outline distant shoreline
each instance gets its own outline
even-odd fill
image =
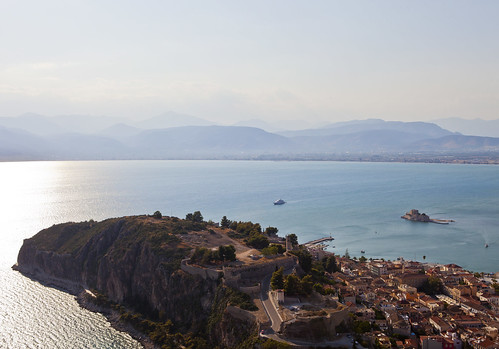
[[[400,155],[395,156],[385,155],[376,155],[340,156],[342,155],[320,156],[307,155],[299,156],[272,156],[268,155],[242,156],[196,157],[179,157],[157,158],[55,158],[51,159],[42,157],[40,158],[26,157],[0,158],[0,163],[13,162],[33,162],[74,161],[82,162],[97,161],[272,161],[295,162],[355,162],[378,163],[414,163],[437,164],[481,165],[499,165],[499,153],[492,156],[461,156],[447,155],[422,157],[420,158],[409,155]]]

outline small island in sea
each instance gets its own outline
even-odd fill
[[[420,263],[399,258],[395,261],[361,257],[339,256],[326,250],[324,242],[332,240],[330,235],[300,245],[295,234],[279,237],[277,227],[262,229],[259,223],[231,221],[224,216],[220,222],[205,221],[199,211],[187,214],[185,219],[164,216],[158,211],[151,215],[131,216],[104,220],[58,224],[43,230],[23,243],[14,269],[46,285],[61,288],[75,295],[82,307],[103,313],[115,328],[129,333],[147,348],[232,348],[351,347],[356,342],[366,348],[389,348],[400,340],[405,349],[442,348],[441,343],[448,343],[448,348],[464,348],[464,344],[478,348],[496,348],[499,344],[497,333],[499,310],[499,274],[472,273],[455,264]]]
[[[424,213],[418,213],[420,212],[416,209],[411,209],[411,210],[401,217],[401,218],[412,221],[421,222],[443,224],[449,224],[450,222],[454,222],[454,220],[446,219],[445,220],[441,219],[433,219]]]

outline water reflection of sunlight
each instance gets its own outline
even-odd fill
[[[11,260],[7,261],[12,262],[12,253],[17,254],[16,246],[21,244],[23,237],[27,237],[26,234],[32,235],[44,227],[45,221],[38,219],[47,215],[41,213],[45,210],[50,209],[50,201],[54,200],[51,188],[57,185],[60,177],[60,171],[64,163],[56,162],[5,162],[0,164],[0,212],[3,212],[0,216],[0,237],[5,242],[0,249],[2,257],[0,262],[7,262],[2,259],[6,258]],[[24,231],[18,231],[22,228],[29,227],[30,232]]]
[[[51,188],[59,177],[59,171],[61,167],[61,162],[15,162],[13,163],[1,163],[0,166],[1,179],[0,184],[0,191],[2,194],[2,199],[0,204],[3,212],[11,212],[18,209],[24,210],[30,208],[30,212],[34,209],[36,210],[41,209],[40,204],[47,200],[49,193],[46,188]]]

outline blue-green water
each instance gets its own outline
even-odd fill
[[[133,347],[137,345],[131,338],[110,328],[101,316],[79,309],[72,298],[56,290],[45,288],[11,271],[23,239],[54,223],[148,213],[160,210],[164,215],[182,216],[199,209],[207,220],[219,221],[223,215],[234,220],[248,220],[279,228],[280,234],[295,233],[301,242],[331,234],[335,239],[329,249],[343,255],[348,247],[350,255],[360,256],[360,250],[366,250],[365,257],[404,258],[446,263],[455,263],[474,271],[499,272],[499,166],[431,164],[313,162],[191,161],[104,161],[100,162],[36,162],[0,163],[0,236],[3,242],[0,248],[0,347],[91,347],[106,348]],[[444,225],[408,222],[399,217],[412,208],[416,208],[434,218],[453,219],[455,223]],[[273,200],[283,198],[288,203],[274,207]]]

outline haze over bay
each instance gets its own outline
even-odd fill
[[[56,289],[45,287],[11,269],[24,240],[55,224],[161,212],[166,216],[185,217],[188,212],[201,211],[205,219],[218,222],[225,216],[234,221],[251,221],[279,228],[279,235],[296,234],[300,243],[323,237],[335,237],[327,249],[337,255],[423,261],[430,263],[454,263],[475,272],[499,272],[499,166],[499,133],[499,2],[491,0],[476,2],[457,0],[404,2],[396,1],[229,1],[94,1],[2,1],[0,5],[0,221],[0,347],[107,348],[136,348],[141,346],[127,334],[114,330],[102,315],[81,309],[72,297]],[[413,208],[436,219],[453,220],[448,226],[405,221],[399,217]],[[280,197],[285,205],[272,205]],[[344,284],[329,278],[328,283]]]
[[[91,1],[64,3],[52,1],[5,2],[0,5],[1,44],[0,73],[0,116],[16,116],[28,111],[47,115],[103,115],[141,119],[171,110],[225,124],[254,119],[285,125],[300,119],[299,129],[313,127],[321,123],[373,118],[403,121],[426,121],[454,117],[491,120],[498,118],[499,43],[496,39],[498,3],[490,0],[473,3],[466,1],[421,1],[406,3],[391,1],[371,2],[291,1],[254,1],[247,3],[228,1],[178,3],[174,1],[121,2],[118,6],[111,2]]]

